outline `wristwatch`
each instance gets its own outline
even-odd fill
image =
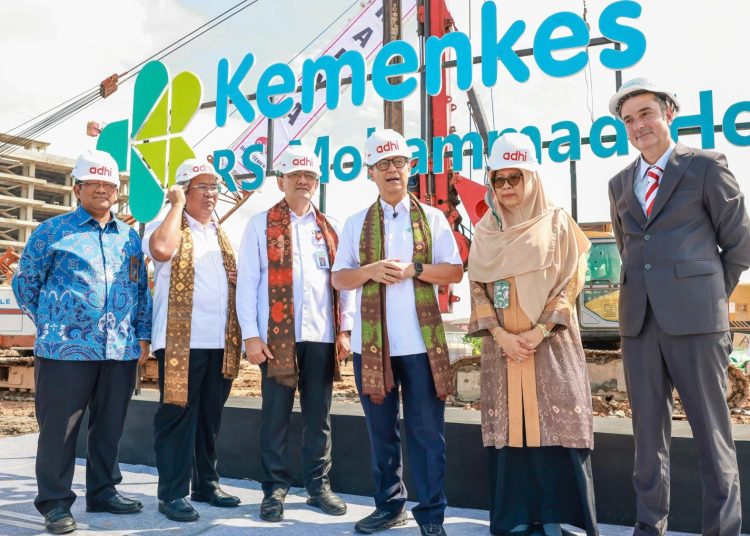
[[[423,273],[424,267],[423,269],[423,264],[420,262],[414,262],[413,265],[414,265],[415,273],[414,277],[417,278]]]
[[[551,333],[549,329],[542,322],[541,324],[537,324],[537,325],[540,329],[542,334],[545,339],[550,337]]]

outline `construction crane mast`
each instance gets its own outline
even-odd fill
[[[429,159],[426,173],[413,176],[410,180],[410,191],[416,195],[421,202],[439,209],[444,213],[453,230],[465,266],[467,262],[470,242],[467,231],[462,227],[462,217],[456,208],[460,203],[458,189],[464,200],[472,199],[466,209],[473,221],[477,204],[483,204],[484,186],[460,176],[453,171],[453,155],[433,155],[432,139],[437,136],[445,137],[455,132],[455,127],[451,125],[451,113],[458,108],[449,93],[448,83],[444,83],[438,95],[428,95],[425,88],[425,70],[421,69],[420,100],[421,122],[421,138],[426,141]],[[457,28],[444,0],[418,0],[418,28],[420,55],[423,59],[427,39],[434,36],[439,38]],[[384,43],[401,38],[401,0],[384,0]],[[386,102],[384,106],[385,126],[403,134],[403,104],[399,102]],[[452,285],[439,286],[439,304],[442,312],[451,312],[452,304],[460,300],[452,291]],[[443,158],[442,171],[435,172],[434,157]],[[442,71],[443,80],[447,80],[447,68],[443,64]],[[486,127],[482,135],[486,142],[487,134]],[[478,104],[477,95],[472,95],[473,100]]]

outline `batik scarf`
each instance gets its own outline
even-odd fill
[[[285,199],[275,205],[268,211],[266,236],[267,240],[269,306],[270,310],[267,335],[268,347],[274,359],[268,360],[268,376],[280,384],[296,390],[298,379],[298,367],[296,358],[293,286],[293,259],[291,217],[289,205]],[[316,223],[324,239],[328,255],[329,266],[333,266],[338,243],[338,236],[323,214],[313,206]],[[335,339],[340,334],[339,299],[339,292],[332,288],[333,298],[333,315]],[[339,381],[341,377],[334,343],[334,380]]]
[[[389,353],[385,304],[385,285],[369,279],[363,286],[361,300],[362,358],[362,392],[375,403],[381,404],[385,397],[395,386]],[[433,285],[414,277],[415,304],[422,335],[427,352],[437,395],[442,400],[452,393],[452,379],[448,352],[443,325]],[[360,264],[364,266],[385,259],[384,218],[379,197],[367,212],[360,238]],[[410,219],[414,245],[412,261],[427,264],[432,264],[432,236],[423,208],[415,197],[410,195]]]
[[[181,227],[181,240],[176,254],[171,262],[170,283],[168,299],[167,328],[165,354],[164,403],[187,406],[190,343],[195,273],[192,235],[186,216],[183,212]],[[229,273],[236,270],[236,262],[231,244],[222,228],[217,225],[218,239],[228,283],[228,316],[226,324],[224,353],[222,369],[223,376],[228,379],[235,379],[239,373],[240,345],[239,323],[236,312],[236,287],[229,279]]]

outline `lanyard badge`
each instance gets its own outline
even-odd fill
[[[330,269],[327,247],[324,243],[316,247],[315,255],[317,267],[321,269]]]
[[[503,280],[494,282],[494,307],[496,308],[503,309],[508,308],[510,304],[510,300],[509,296],[510,286],[508,281]]]

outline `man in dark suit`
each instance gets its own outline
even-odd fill
[[[750,224],[741,191],[722,154],[690,148],[672,141],[669,127],[680,106],[673,94],[640,77],[624,84],[610,101],[610,111],[624,121],[630,142],[641,154],[635,161],[608,182],[613,228],[622,260],[619,318],[625,374],[632,408],[635,449],[634,487],[637,495],[636,536],[666,534],[669,508],[669,456],[673,386],[678,390],[698,449],[703,490],[703,535],[740,535],[741,515],[739,480],[729,412],[725,399],[728,355],[733,347],[729,330],[727,300],[744,270],[750,266]]]

